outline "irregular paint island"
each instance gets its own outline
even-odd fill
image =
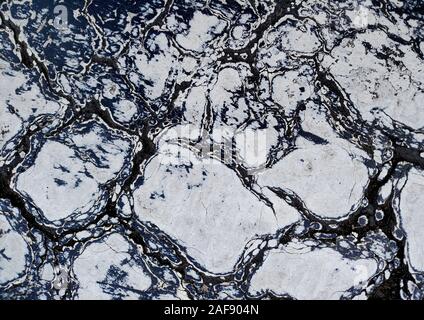
[[[424,299],[424,77],[424,6],[422,1],[208,0],[82,1],[25,0],[0,2],[0,299]],[[169,314],[194,314],[199,310],[171,307]]]

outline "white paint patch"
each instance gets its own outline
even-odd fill
[[[185,49],[199,52],[203,51],[205,45],[215,37],[215,34],[222,32],[225,27],[225,23],[214,16],[210,15],[206,15],[198,11],[196,11],[190,21],[190,26],[188,32],[185,34],[177,34],[176,39],[177,43]]]
[[[196,156],[191,152],[187,150],[176,149],[168,145],[163,145],[159,151],[160,155],[152,160],[146,168],[145,173],[145,180],[142,186],[134,192],[134,209],[140,220],[152,222],[165,232],[177,240],[198,263],[211,272],[220,273],[230,272],[241,254],[246,243],[256,235],[273,233],[278,229],[296,221],[299,213],[279,211],[275,217],[270,208],[260,201],[244,187],[235,173],[219,162],[211,159],[196,160]],[[178,150],[182,156],[175,165],[170,164],[175,158]],[[171,157],[167,162],[165,157]]]
[[[17,71],[13,69],[9,63],[0,59],[0,86],[1,90],[0,99],[0,150],[6,145],[8,141],[16,135],[22,128],[22,124],[28,122],[32,117],[36,117],[42,114],[53,114],[61,110],[61,106],[64,102],[60,99],[61,104],[46,97],[42,92],[36,83],[30,85],[33,81],[27,73]]]
[[[173,69],[176,65],[176,59],[177,51],[171,47],[165,34],[160,34],[148,41],[148,45],[158,50],[158,52],[151,56],[147,53],[135,47],[131,47],[128,54],[133,57],[137,69],[130,71],[130,80],[145,89],[145,98],[152,100],[159,98],[164,92],[167,81]],[[121,61],[121,65],[125,65],[125,61]]]
[[[26,267],[26,256],[29,252],[28,247],[26,243],[19,233],[14,231],[5,216],[1,213],[0,218],[0,284],[4,284],[17,279],[23,275]]]
[[[84,213],[92,207],[100,197],[100,185],[115,177],[122,167],[130,146],[128,142],[120,139],[108,140],[101,136],[103,130],[96,126],[87,134],[69,136],[75,149],[55,141],[47,141],[36,157],[34,165],[18,176],[15,187],[21,192],[29,195],[36,205],[40,208],[47,219],[52,221],[65,218],[74,213]],[[94,159],[88,160],[81,158],[81,154],[89,155],[92,151],[99,158],[100,163],[95,163]]]
[[[6,106],[2,104],[2,106],[0,109],[0,150],[6,145],[8,141],[14,137],[22,128],[22,122],[17,115],[13,114],[8,110],[7,110]]]
[[[134,259],[130,253],[130,247],[125,238],[118,234],[112,234],[101,241],[90,244],[76,260],[73,269],[79,284],[78,295],[79,299],[99,299],[103,300],[112,298],[114,294],[122,294],[124,299],[137,299],[138,295],[132,290],[141,291],[146,290],[150,287],[152,282],[150,277],[145,271]]]
[[[114,107],[112,111],[113,117],[118,121],[122,123],[126,123],[129,122],[137,115],[138,111],[136,104],[134,102],[127,100],[119,100],[115,105],[114,103]]]
[[[422,244],[424,243],[424,220],[422,217],[424,213],[424,196],[423,198],[424,190],[424,173],[414,168],[408,173],[408,179],[405,186],[402,191],[400,206],[400,213],[402,226],[407,234],[407,249],[410,262],[413,268],[419,271],[424,271],[424,252]]]
[[[57,142],[48,142],[39,153],[34,165],[20,175],[17,181],[17,189],[29,195],[37,206],[41,209],[45,217],[51,221],[65,218],[73,213],[88,210],[94,203],[99,191],[96,181],[84,175],[86,168],[83,161],[77,158],[73,150]],[[33,187],[37,184],[37,188]]]
[[[266,66],[272,70],[276,70],[280,67],[288,66],[293,63],[292,56],[296,56],[298,54],[311,54],[319,49],[321,45],[319,40],[312,30],[313,24],[308,22],[292,24],[285,21],[281,21],[281,24],[277,27],[271,30],[266,36],[266,47],[259,50],[258,57],[258,66]]]
[[[18,115],[26,121],[31,116],[37,116],[43,114],[53,114],[60,110],[61,106],[59,103],[50,99],[43,94],[37,84],[30,84],[34,82],[29,75],[22,72],[15,71],[9,66],[5,69],[0,69],[0,87],[2,91],[0,98],[0,105],[4,107],[8,105],[13,107],[16,111]]]
[[[312,77],[308,75],[308,71],[309,67],[303,67],[298,70],[292,71],[288,71],[281,75],[274,77],[272,83],[272,98],[274,102],[283,107],[284,111],[288,115],[295,110],[299,102],[304,101],[309,98],[310,98],[313,92]]]
[[[279,250],[274,250],[270,251],[263,264],[253,277],[249,291],[253,294],[257,294],[266,290],[270,290],[278,294],[288,294],[296,299],[305,300],[333,300],[340,299],[345,291],[356,286],[360,286],[370,278],[377,271],[377,263],[371,259],[350,260],[345,258],[338,252],[329,248],[318,249],[311,251],[303,244],[299,243],[295,245],[290,244]]]
[[[184,114],[185,120],[194,125],[199,128],[202,120],[203,113],[204,113],[207,101],[206,99],[207,87],[203,86],[195,87],[190,89],[188,93],[183,102],[185,110]]]
[[[210,92],[210,100],[214,115],[215,115],[213,140],[219,143],[226,139],[230,139],[233,138],[234,130],[248,119],[249,113],[250,101],[244,97],[239,97],[234,93],[237,91],[242,90],[248,72],[244,66],[240,64],[221,69],[217,77],[217,80]]]
[[[331,56],[327,56],[323,61],[323,67],[329,68],[330,72],[350,96],[355,106],[368,121],[375,118],[371,112],[374,107],[382,110],[394,119],[414,128],[420,128],[424,126],[424,114],[422,110],[422,102],[424,98],[424,94],[421,89],[424,83],[424,62],[407,46],[399,45],[388,38],[383,31],[368,31],[357,35],[355,39],[349,40],[343,40],[342,44],[334,49]],[[400,67],[390,60],[379,59],[365,47],[364,43],[368,43],[379,52],[384,52],[385,48],[403,52],[402,65],[405,67]]]
[[[294,151],[289,154],[269,169],[264,171],[258,175],[258,184],[264,186],[279,187],[285,189],[289,189],[296,193],[305,203],[308,208],[315,213],[324,217],[339,217],[348,214],[361,199],[364,188],[368,182],[368,172],[366,166],[361,162],[352,158],[348,151],[337,145],[314,145],[310,143],[305,143],[305,145]]]

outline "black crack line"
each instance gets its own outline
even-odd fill
[[[174,0],[166,0],[165,4],[162,10],[154,19],[154,20],[147,24],[142,32],[142,42],[144,43],[150,30],[156,26],[162,25],[166,17],[169,13],[174,3]]]

